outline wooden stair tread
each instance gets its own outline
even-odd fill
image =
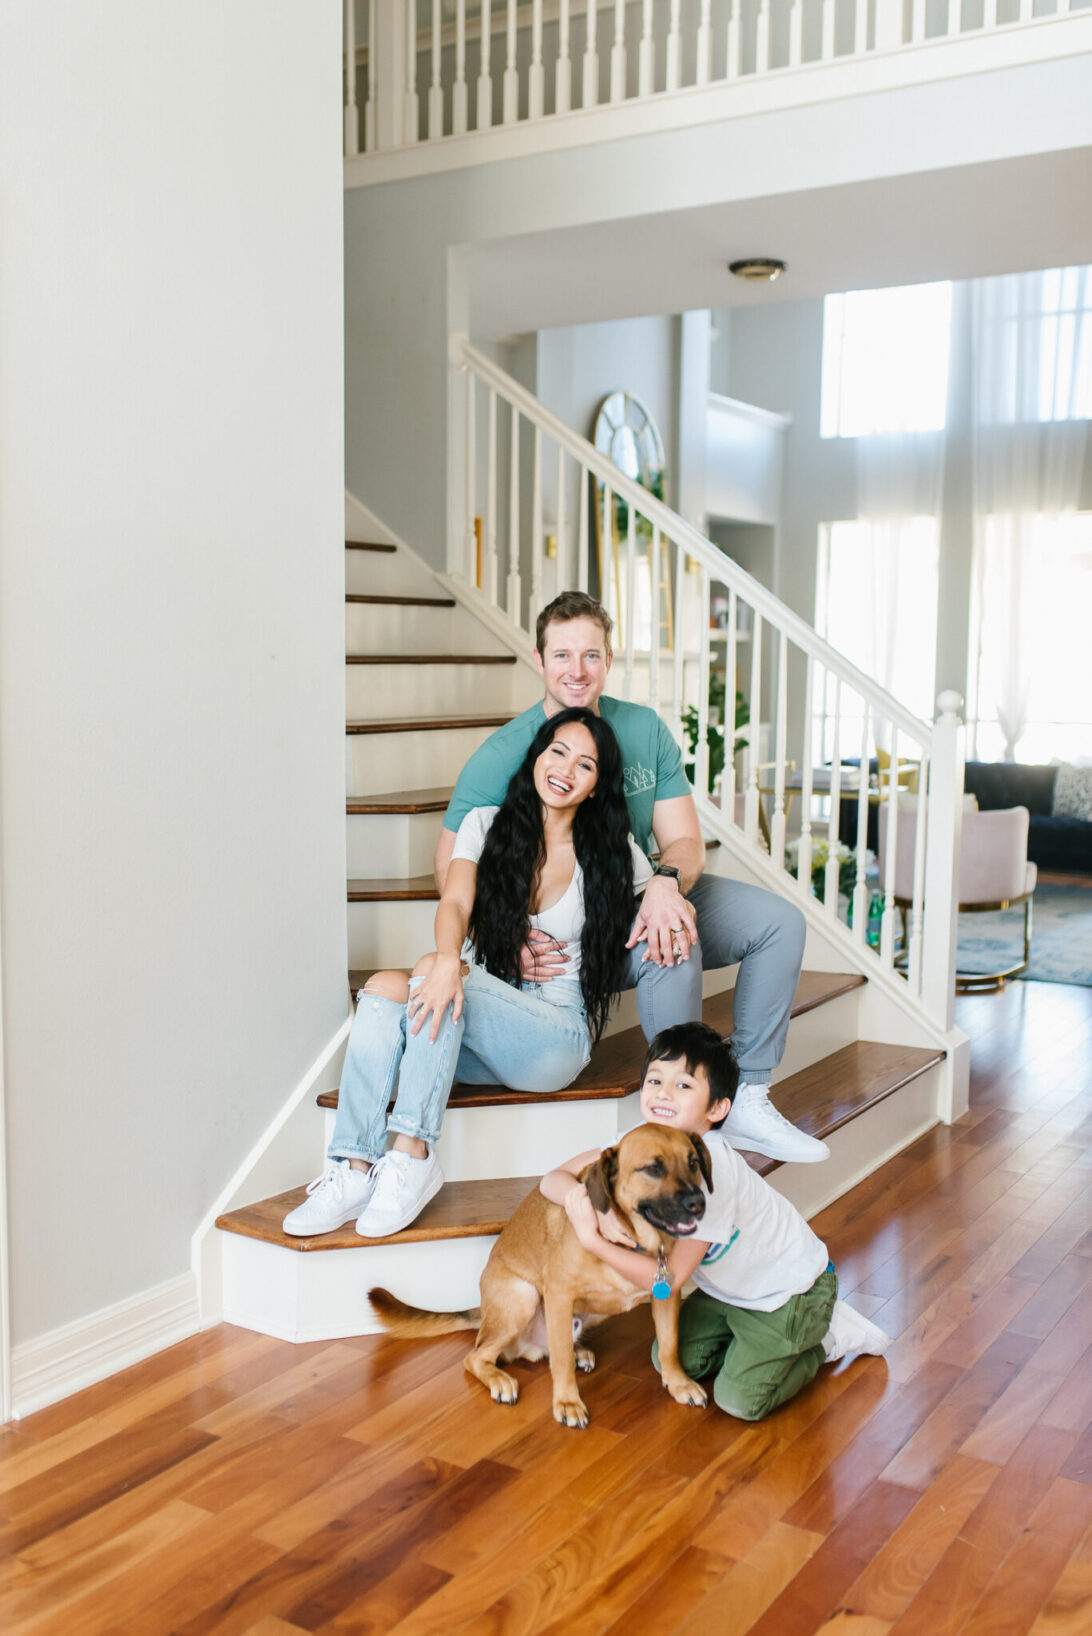
[[[822,1140],[944,1058],[944,1050],[855,1041],[796,1074],[774,1089],[772,1099],[781,1112],[800,1128]],[[378,1242],[383,1244],[491,1235],[499,1232],[516,1206],[538,1181],[538,1177],[447,1183],[414,1224],[404,1232]],[[361,1239],[351,1226],[311,1239],[291,1238],[280,1229],[285,1214],[305,1198],[304,1186],[217,1218],[216,1227],[297,1251],[361,1248],[378,1241]],[[756,1154],[745,1154],[746,1162],[762,1175],[777,1169],[777,1162]]]
[[[286,1214],[304,1200],[307,1187],[300,1187],[220,1216],[215,1223],[218,1228],[298,1251],[354,1249],[377,1243],[392,1244],[498,1234],[523,1198],[538,1184],[538,1176],[447,1183],[408,1229],[379,1241],[360,1238],[351,1223],[336,1231],[311,1238],[293,1237],[284,1233],[281,1225]]]
[[[404,595],[357,593],[346,593],[345,601],[349,604],[442,607],[451,608],[456,605],[454,598],[416,595]]]
[[[433,874],[397,879],[350,879],[347,883],[347,898],[349,902],[439,900],[439,894]]]
[[[514,654],[495,655],[430,653],[383,654],[347,654],[345,662],[350,665],[512,665],[517,662]]]
[[[504,1087],[455,1084],[449,1100],[449,1107],[478,1107],[564,1101],[619,1099],[637,1090],[646,1044],[641,1028],[636,1026],[605,1038],[594,1050],[591,1062],[570,1085],[553,1093],[524,1093]],[[857,973],[802,972],[791,1013],[796,1017],[865,984],[865,978]],[[702,1018],[726,1037],[732,1029],[733,991],[729,990],[705,1000]],[[351,990],[355,994],[372,973],[368,971],[353,971],[349,973]],[[318,1105],[335,1110],[339,1102],[336,1089],[318,1095]]]
[[[473,729],[486,727],[495,728],[506,724],[513,719],[515,712],[508,712],[480,715],[402,718],[346,722],[346,733],[350,735],[416,731]]]
[[[396,546],[391,543],[354,541],[345,540],[345,550],[354,550],[384,553],[390,554],[396,551]]]
[[[371,814],[376,815],[433,813],[446,811],[455,786],[446,786],[416,791],[396,792],[376,795],[349,797],[347,801],[347,815]]]

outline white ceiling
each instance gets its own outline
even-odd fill
[[[474,336],[496,337],[604,319],[812,297],[834,291],[1092,262],[1092,146],[1038,155],[670,212],[516,237],[466,251],[472,296],[471,326]],[[751,285],[728,274],[726,262],[745,255],[772,255],[788,262],[788,272],[774,285]]]

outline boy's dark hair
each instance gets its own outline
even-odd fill
[[[651,1063],[658,1061],[676,1062],[679,1058],[685,1059],[686,1071],[692,1074],[699,1068],[703,1068],[709,1081],[711,1106],[721,1099],[734,1100],[739,1081],[739,1069],[730,1045],[710,1026],[701,1022],[685,1022],[662,1030],[649,1044],[642,1068],[642,1085]],[[719,1129],[726,1116],[714,1122],[711,1128]]]
[[[535,650],[544,655],[547,628],[554,623],[564,623],[579,618],[588,618],[599,624],[603,632],[605,649],[609,657],[612,651],[611,640],[613,621],[603,604],[587,594],[579,591],[566,591],[559,594],[539,613],[536,625]]]

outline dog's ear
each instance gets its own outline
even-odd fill
[[[701,1136],[691,1133],[690,1139],[693,1150],[698,1159],[703,1179],[708,1192],[712,1194],[713,1188],[711,1157],[709,1151]]]
[[[584,1182],[591,1202],[598,1213],[606,1215],[614,1206],[614,1189],[617,1178],[618,1166],[618,1152],[616,1147],[604,1150],[597,1162],[585,1173]]]

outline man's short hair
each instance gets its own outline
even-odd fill
[[[663,1030],[654,1037],[648,1047],[642,1068],[642,1085],[651,1064],[658,1061],[674,1062],[684,1058],[687,1073],[693,1074],[699,1067],[705,1070],[710,1089],[710,1106],[723,1099],[734,1100],[739,1082],[739,1069],[730,1045],[710,1026],[702,1022],[685,1022]],[[714,1121],[713,1128],[719,1128],[724,1120]]]
[[[581,618],[588,618],[599,624],[603,631],[605,646],[608,656],[612,651],[611,639],[613,620],[602,603],[582,591],[567,591],[558,595],[539,613],[536,626],[536,650],[543,655],[547,628],[554,623],[562,623]]]

